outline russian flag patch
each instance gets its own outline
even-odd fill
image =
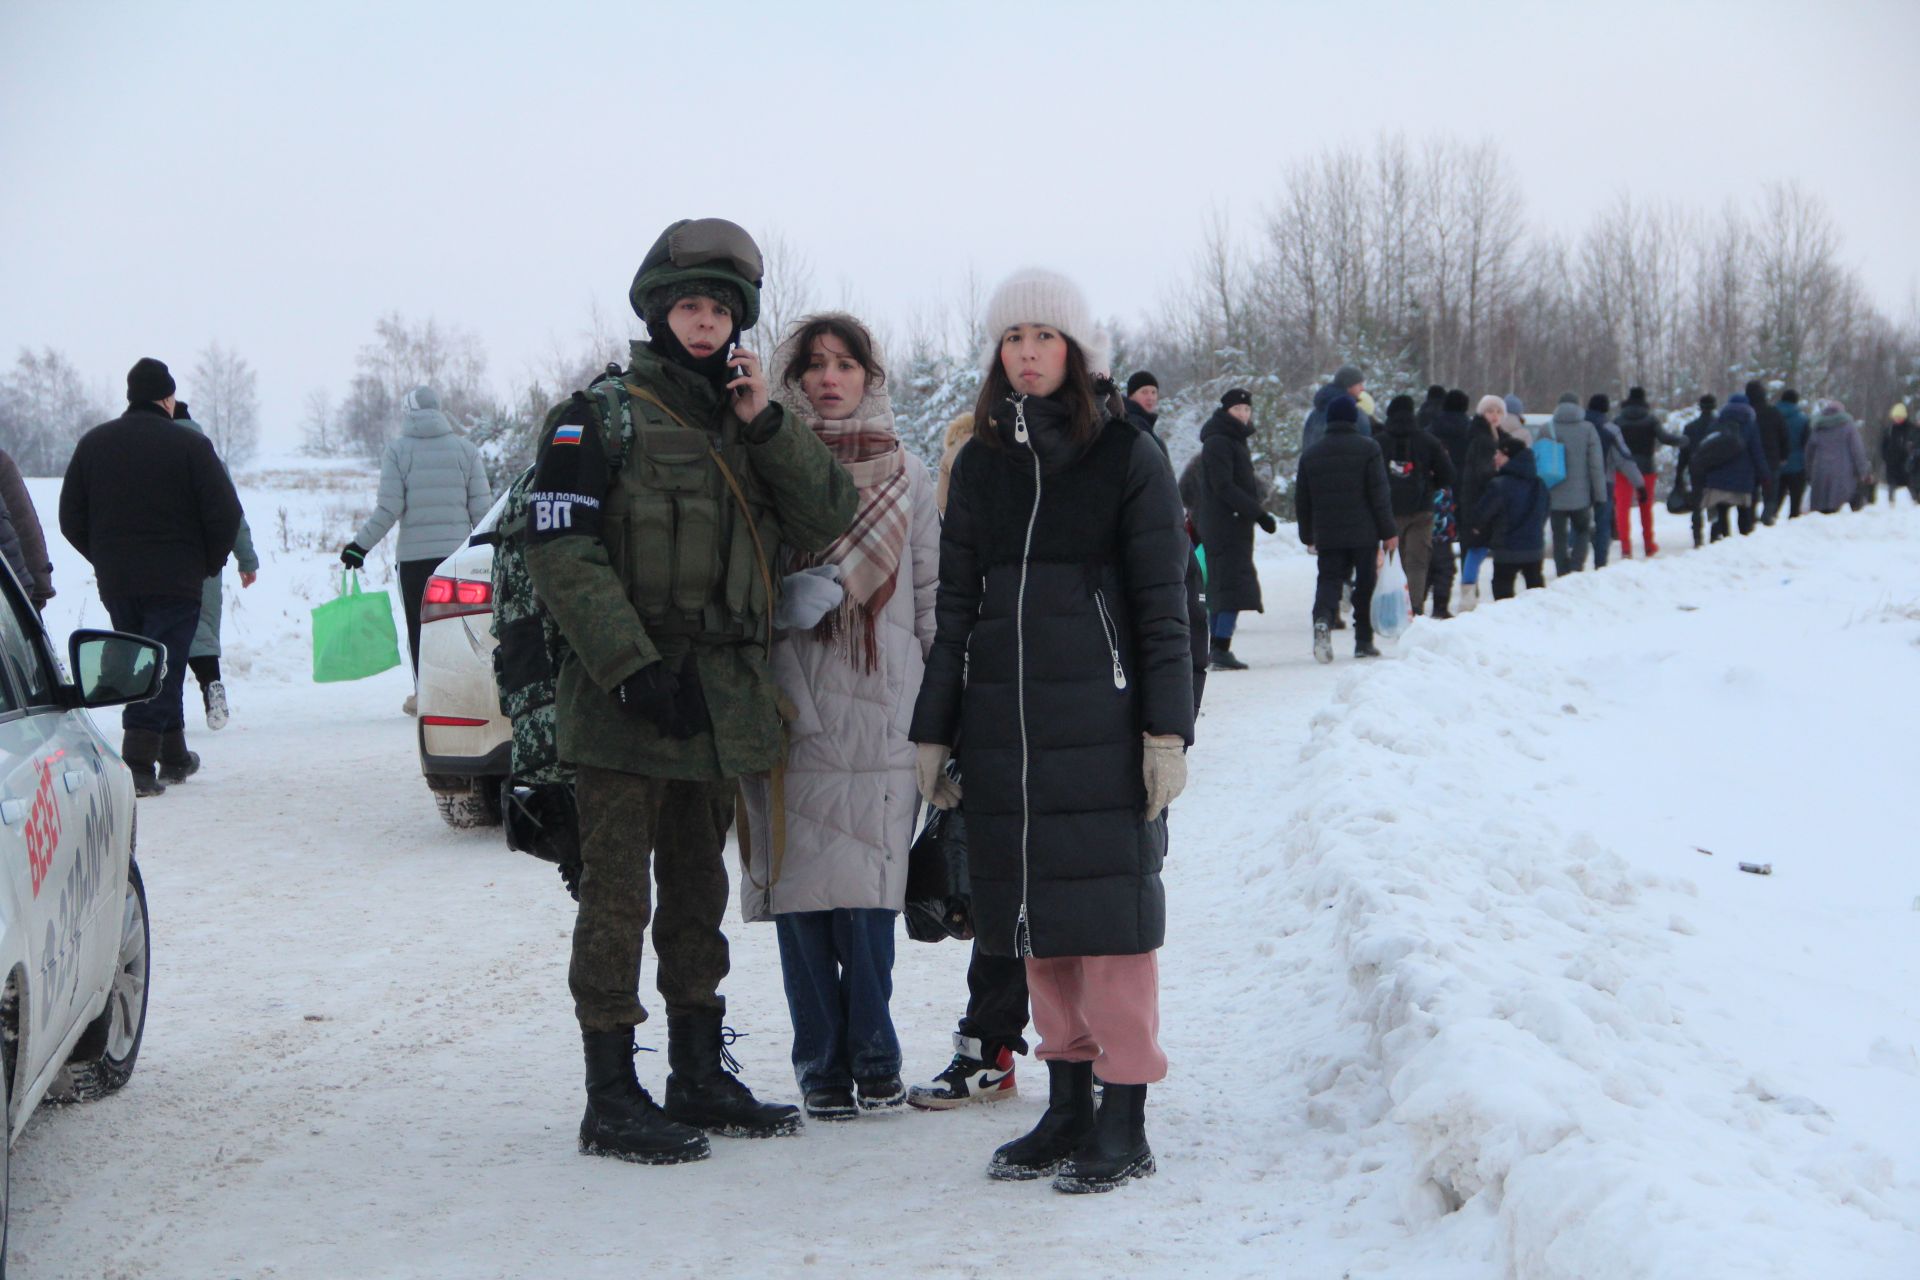
[[[582,426],[575,424],[564,424],[557,427],[551,442],[556,445],[578,445],[582,442],[583,430]]]

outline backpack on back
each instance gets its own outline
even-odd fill
[[[1720,427],[1707,436],[1695,450],[1689,466],[1690,476],[1696,488],[1700,487],[1708,474],[1735,461],[1744,452],[1744,441],[1736,428]]]
[[[1567,458],[1565,446],[1558,440],[1554,424],[1548,423],[1546,429],[1548,434],[1532,445],[1539,479],[1550,489],[1556,487],[1567,479]]]

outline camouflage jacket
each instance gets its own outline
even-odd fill
[[[732,635],[709,628],[691,633],[648,628],[642,579],[668,577],[639,524],[623,517],[637,497],[639,468],[608,457],[608,436],[597,419],[568,423],[586,414],[550,414],[530,493],[536,515],[525,558],[534,586],[568,644],[559,675],[556,714],[559,756],[564,761],[646,776],[700,781],[766,772],[786,752],[776,685],[768,666],[765,621],[775,606],[760,583],[756,559],[745,545],[722,546],[717,554],[730,565],[724,603],[732,612]],[[625,381],[656,396],[682,421],[703,431],[744,488],[770,569],[777,575],[781,548],[822,551],[850,525],[857,509],[858,490],[816,436],[776,403],[747,427],[717,387],[635,343]],[[627,678],[654,661],[697,665],[712,728],[689,739],[676,741],[616,703],[612,692]],[[731,496],[720,497],[723,529],[745,530],[727,509]],[[718,599],[708,602],[708,616],[726,612]]]

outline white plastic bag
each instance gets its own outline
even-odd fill
[[[1396,551],[1386,554],[1371,600],[1371,620],[1375,635],[1396,642],[1411,627],[1413,620],[1408,581]]]

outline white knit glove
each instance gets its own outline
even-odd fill
[[[794,631],[811,630],[831,611],[842,603],[846,593],[840,582],[841,571],[838,565],[828,564],[813,567],[788,575],[782,581],[781,598],[775,611],[774,625],[781,630]]]
[[[950,810],[960,803],[961,785],[947,776],[945,770],[951,755],[951,748],[942,743],[916,744],[916,779],[919,792],[924,801],[937,809]]]
[[[1146,735],[1143,759],[1143,778],[1147,795],[1146,821],[1151,822],[1158,818],[1185,789],[1188,775],[1184,740],[1178,735],[1153,736]]]

